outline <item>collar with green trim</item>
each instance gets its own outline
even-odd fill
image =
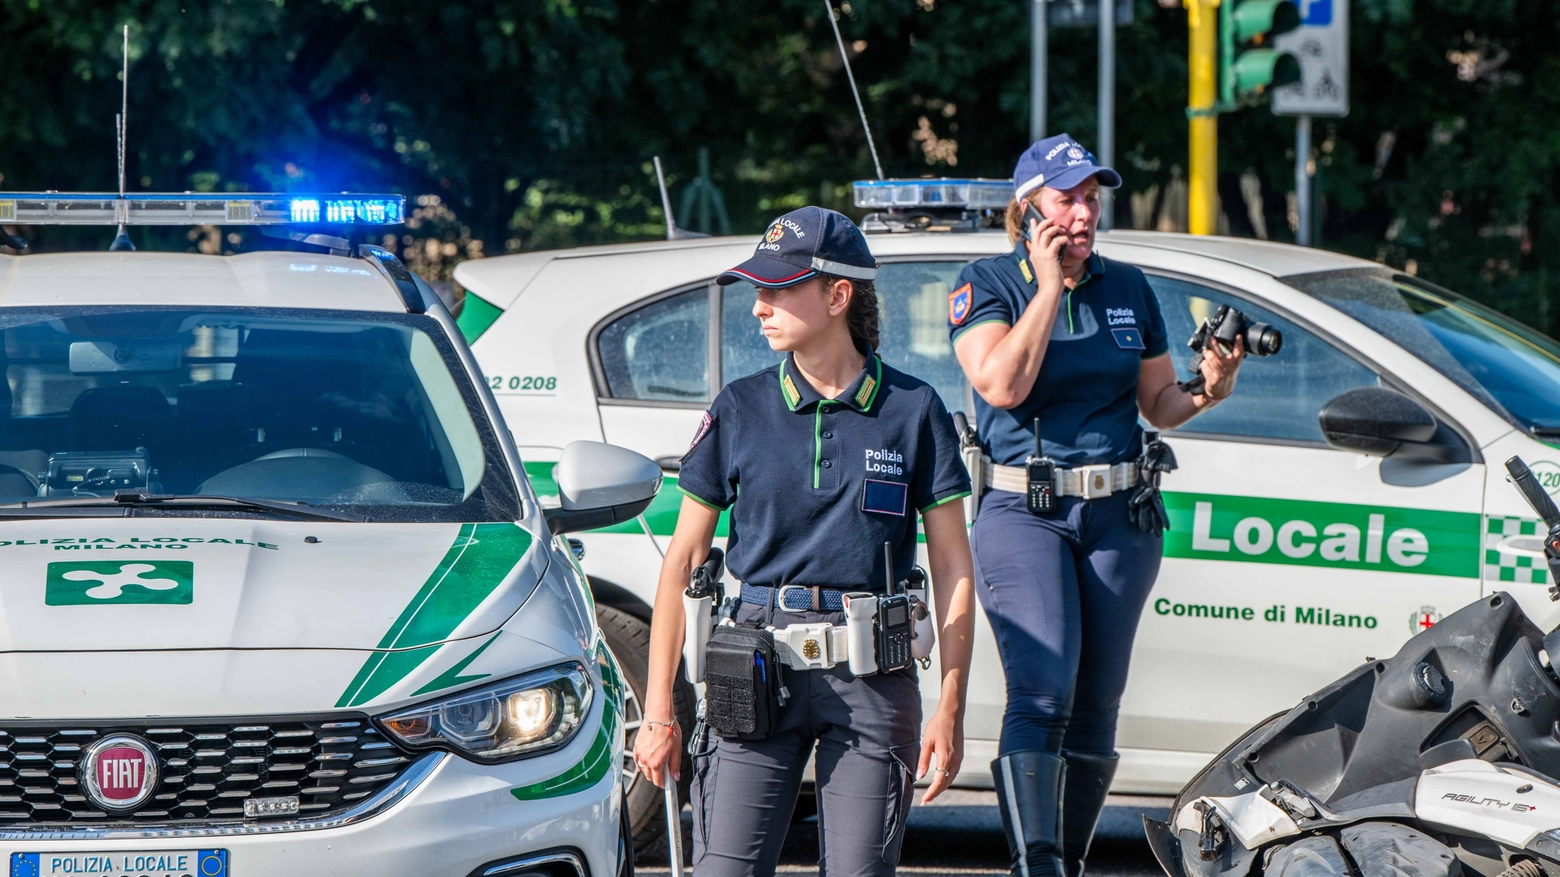
[[[869,356],[861,372],[836,400],[825,400],[800,373],[794,362],[794,354],[788,354],[778,370],[782,398],[789,410],[795,412],[802,411],[819,401],[834,401],[862,412],[870,411],[881,387],[882,379],[882,362],[875,353]]]
[[[1011,255],[1010,267],[1022,280],[1025,284],[1033,288],[1038,285],[1028,260],[1027,244],[1021,240]],[[1106,264],[1096,250],[1091,252],[1085,264],[1085,272],[1074,288],[1080,287],[1089,280],[1106,274]]]

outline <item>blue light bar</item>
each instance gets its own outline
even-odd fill
[[[0,193],[0,222],[28,225],[206,225],[394,225],[404,222],[404,196],[385,194],[181,193],[143,193],[121,196],[111,193]]]
[[[899,210],[922,208],[963,208],[973,210],[1003,210],[1013,197],[1014,188],[1011,180],[975,178],[931,178],[927,179],[899,179],[856,181],[854,185],[854,202],[857,207]]]

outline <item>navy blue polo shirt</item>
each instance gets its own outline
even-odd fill
[[[999,409],[975,394],[978,431],[983,447],[997,465],[1021,465],[1033,451],[1034,419],[1040,417],[1044,453],[1068,467],[1120,462],[1137,457],[1142,449],[1136,394],[1142,361],[1168,352],[1167,332],[1157,300],[1141,270],[1094,254],[1089,257],[1084,278],[1063,296],[1044,360],[1030,394],[1014,409]],[[1023,244],[1012,252],[967,264],[949,301],[950,334],[954,341],[971,328],[988,323],[1014,324],[1035,296],[1038,287]]]
[[[896,579],[905,578],[915,562],[918,512],[970,495],[970,481],[959,454],[958,437],[944,404],[929,384],[891,368],[873,354],[856,380],[835,399],[824,399],[797,370],[793,358],[727,385],[716,398],[679,471],[679,487],[688,497],[716,509],[731,508],[727,555],[728,568],[739,581],[770,587],[795,584],[881,591],[885,583],[883,543],[892,542]]]

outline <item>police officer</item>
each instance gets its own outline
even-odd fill
[[[843,593],[885,590],[885,542],[891,543],[894,580],[904,580],[915,564],[918,517],[923,521],[940,632],[941,699],[921,738],[921,701],[914,667],[855,677],[844,662],[827,669],[785,670],[786,698],[774,734],[756,742],[711,737],[692,754],[695,826],[694,861],[700,876],[773,875],[809,756],[815,751],[821,866],[831,877],[892,874],[896,868],[914,780],[935,770],[926,800],[949,786],[962,759],[962,723],[973,626],[973,576],[961,501],[970,491],[950,416],[932,386],[887,366],[877,355],[876,263],[861,232],[845,215],[805,206],[770,224],[751,259],[719,276],[721,285],[744,281],[759,287],[753,312],[765,337],[784,361],[724,387],[708,411],[681,465],[679,486],[686,496],[661,571],[651,636],[649,688],[634,758],[658,786],[680,775],[681,734],[671,704],[685,622],[679,596],[707,554],[722,511],[729,509],[728,567],[741,584],[737,624],[755,622],[782,629],[793,623],[845,624]]]
[[[1201,362],[1207,389],[1194,395],[1178,388],[1160,308],[1141,271],[1093,252],[1102,186],[1117,188],[1122,179],[1065,133],[1034,143],[1018,160],[1006,224],[1014,251],[967,265],[950,299],[950,331],[959,361],[974,390],[985,485],[971,533],[980,599],[995,634],[1006,677],[1007,705],[993,773],[1015,874],[1024,877],[1078,876],[1117,765],[1115,731],[1136,625],[1162,559],[1163,508],[1155,488],[1140,481],[1141,417],[1158,428],[1175,427],[1230,395],[1245,350],[1211,350]],[[1043,456],[1055,460],[1055,508],[1048,513],[1031,509],[1027,460],[1034,453],[1038,420]],[[1039,212],[1025,219],[1026,203]]]

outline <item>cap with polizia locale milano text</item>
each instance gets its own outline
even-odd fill
[[[783,215],[768,226],[751,258],[721,274],[716,280],[721,286],[743,281],[765,288],[784,288],[800,283],[820,274],[863,280],[875,280],[877,264],[860,229],[847,217],[839,212],[815,206],[807,206]]]
[[[1063,190],[1075,187],[1091,176],[1097,177],[1100,185],[1106,188],[1116,188],[1122,186],[1122,178],[1115,170],[1099,165],[1095,156],[1067,134],[1063,133],[1034,143],[1018,159],[1014,172],[1015,199],[1021,199],[1042,186]]]

